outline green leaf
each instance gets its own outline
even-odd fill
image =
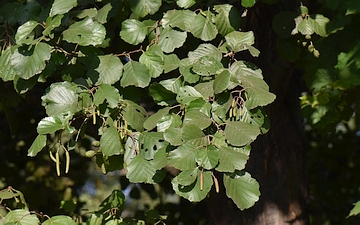
[[[224,132],[225,132],[225,136],[228,142],[233,145],[238,146],[243,146],[248,144],[256,139],[256,138],[260,133],[260,131],[258,127],[254,125],[239,121],[234,121],[230,122],[227,122],[226,125]]]
[[[196,15],[193,11],[187,10],[168,10],[164,15],[161,21],[162,26],[165,28],[170,28],[177,27],[184,31],[190,31],[191,24],[193,23],[193,20]]]
[[[256,0],[241,0],[241,5],[244,7],[250,8],[251,7],[256,3]]]
[[[54,17],[49,17],[46,19],[45,28],[42,33],[45,36],[50,34],[52,30],[61,25],[61,21],[64,15],[62,14],[60,15],[58,15],[53,18]]]
[[[96,16],[97,14],[97,9],[95,8],[87,8],[89,9],[85,9],[77,12],[77,14],[75,16],[80,19],[82,19],[86,17],[88,17],[92,18]]]
[[[139,62],[135,61],[130,61],[125,64],[124,69],[123,76],[120,83],[122,87],[133,85],[137,87],[141,87],[143,88],[149,85],[151,78],[150,72],[147,67],[143,64]]]
[[[193,124],[188,124],[183,127],[182,138],[184,142],[188,142],[196,145],[197,146],[202,146],[207,145],[208,141],[203,132],[199,127]]]
[[[30,20],[20,26],[17,31],[15,36],[15,40],[18,45],[20,45],[28,42],[26,42],[29,37],[30,34],[33,33],[34,28],[38,25],[38,22],[34,21],[35,20]],[[33,38],[32,36],[31,41]]]
[[[50,14],[49,14],[51,17],[55,15],[62,14],[64,14],[68,12],[77,5],[77,0],[54,0],[54,1],[50,10]]]
[[[102,24],[106,23],[108,20],[109,12],[113,9],[113,5],[112,7],[111,3],[108,3],[105,5],[100,9],[98,11],[97,15],[95,17],[99,23],[100,22]]]
[[[164,68],[164,73],[167,73],[178,68],[180,63],[180,60],[176,54],[171,54],[169,55],[164,55],[164,65],[163,70]]]
[[[219,151],[216,147],[212,145],[208,145],[208,146],[198,149],[196,155],[196,161],[199,166],[207,170],[211,170],[211,169],[215,168],[218,163],[219,157]]]
[[[74,83],[70,83],[65,81],[66,82],[58,83],[53,83],[50,87],[50,89],[48,93],[42,97],[43,105],[45,105],[46,111],[46,112],[49,116],[58,115],[69,112],[74,113],[78,111],[78,94],[74,91],[76,91],[77,87]]]
[[[196,145],[189,143],[185,143],[174,150],[168,153],[168,164],[173,167],[183,171],[187,170],[191,170],[196,168],[196,163],[195,159],[196,155]]]
[[[68,216],[58,215],[59,216],[54,216],[46,220],[42,225],[77,225],[77,224],[72,218]]]
[[[348,216],[346,217],[354,216],[360,214],[360,201],[359,201],[355,203],[353,209],[352,208]]]
[[[274,94],[269,92],[269,88],[265,81],[259,78],[252,76],[242,76],[240,79],[243,87],[248,95],[248,99],[245,104],[248,109],[252,109],[258,106],[264,106],[274,101],[276,97]]]
[[[147,28],[145,24],[135,19],[127,19],[122,22],[122,28],[120,32],[120,35],[122,39],[126,42],[130,44],[136,45],[143,42],[146,36],[147,32]]]
[[[109,85],[113,84],[118,81],[119,81],[122,75],[123,65],[119,58],[111,54],[107,55],[99,56],[95,57],[88,70],[87,76],[90,77],[90,78],[95,85],[105,84],[109,84]]]
[[[327,24],[331,21],[329,19],[320,14],[310,15],[309,22],[310,22],[313,29],[315,33],[323,37],[327,36],[327,32],[328,33],[326,28]]]
[[[163,106],[168,106],[172,105],[177,102],[175,101],[176,95],[172,92],[168,90],[161,85],[157,83],[152,83],[150,86],[150,94],[151,96],[154,100],[156,104]]]
[[[147,160],[152,160],[159,149],[160,149],[167,146],[169,144],[164,141],[163,133],[157,132],[142,132],[139,137],[139,143],[141,147],[140,149],[140,153],[143,158]]]
[[[131,127],[137,131],[142,131],[143,129],[143,124],[146,119],[147,113],[145,109],[141,106],[129,100],[124,100],[125,106],[123,113],[124,118]]]
[[[130,182],[135,183],[143,182],[146,183],[154,183],[153,179],[152,178],[155,174],[156,173],[156,169],[151,166],[150,162],[144,159],[141,155],[138,155],[134,157],[134,158],[127,167],[128,172],[127,170],[126,176],[129,180]]]
[[[199,38],[204,41],[210,41],[214,39],[218,33],[218,31],[215,25],[212,21],[212,18],[213,14],[209,11],[208,11],[204,14],[207,16],[204,16],[200,13],[196,15],[191,25],[191,29],[190,30],[193,35],[198,38]]]
[[[310,35],[314,33],[313,22],[311,18],[307,18],[309,19],[304,19],[298,24],[297,29],[301,34],[306,35]]]
[[[106,98],[108,104],[110,108],[116,108],[120,102],[120,95],[118,89],[110,85],[106,84],[101,84],[96,91],[94,95],[94,103],[97,107],[98,106],[103,103]]]
[[[145,129],[150,130],[154,129],[159,120],[165,115],[169,113],[170,107],[167,107],[160,109],[149,117],[146,120],[143,125]]]
[[[40,134],[50,134],[56,132],[57,130],[64,129],[64,125],[61,120],[57,117],[45,117],[39,122],[37,128],[37,132]]]
[[[181,117],[177,114],[167,114],[160,119],[157,124],[157,131],[159,132],[163,132],[167,129],[171,127],[179,127],[182,125],[182,121]]]
[[[248,159],[248,155],[235,151],[231,148],[227,146],[220,146],[219,149],[219,164],[217,168],[216,166],[216,170],[222,172],[233,172],[236,170],[242,170],[244,169]]]
[[[231,198],[238,207],[239,209],[243,210],[249,208],[255,204],[258,200],[260,195],[259,186],[258,182],[254,178],[253,179],[249,173],[246,172],[241,174],[224,175],[224,184],[226,191],[227,196]]]
[[[164,66],[164,63],[163,56],[159,55],[153,47],[156,45],[152,45],[147,51],[143,52],[139,59],[139,62],[145,65],[149,70],[151,77],[154,78],[158,77],[162,74]]]
[[[216,75],[215,78],[213,85],[214,93],[217,94],[218,94],[224,91],[228,88],[230,81],[230,77],[231,75],[229,71],[227,70],[223,70],[220,74]]]
[[[198,168],[196,168],[192,170],[188,170],[180,172],[176,177],[177,181],[177,183],[181,185],[186,186],[193,184],[196,181],[198,172],[199,171]]]
[[[220,34],[224,36],[231,32],[239,29],[241,20],[240,21],[241,16],[236,8],[229,4],[223,4],[221,5],[216,5],[215,4],[214,9],[217,14],[215,15],[214,22]]]
[[[104,131],[100,139],[100,147],[103,154],[109,156],[113,155],[117,155],[121,153],[122,147],[120,138],[119,134],[117,130],[112,124],[113,123],[109,123],[108,125],[109,126],[104,128]]]
[[[180,61],[179,69],[180,73],[184,78],[185,81],[189,83],[195,83],[199,80],[200,76],[193,72],[192,69],[192,65],[189,59],[190,58],[185,58]]]
[[[49,51],[53,48],[49,45],[41,42],[34,46],[23,46],[16,49],[11,57],[11,64],[14,70],[20,77],[24,79],[28,79],[40,73],[45,69],[46,65],[45,61],[49,60],[51,56],[51,51]]]
[[[157,12],[162,4],[162,1],[160,0],[139,0],[135,1],[130,1],[130,6],[132,11],[140,17],[144,17],[149,14],[152,15]]]
[[[46,139],[47,141],[46,135],[39,134],[34,141],[30,147],[28,151],[27,157],[28,156],[33,157],[37,155],[37,153],[41,151],[46,145]]]
[[[4,224],[12,224],[11,221],[14,224],[29,225],[40,224],[40,222],[36,215],[35,214],[31,214],[28,210],[22,209],[14,209],[16,210],[12,210],[6,214],[4,222],[6,223]]]
[[[289,11],[285,11],[278,13],[273,19],[272,23],[272,27],[274,31],[279,37],[284,38],[290,38],[292,35],[292,31],[294,30],[296,23],[295,25],[294,19],[299,15],[295,12]]]
[[[255,43],[254,38],[254,34],[252,31],[246,32],[233,31],[225,36],[226,42],[230,49],[236,53],[237,52],[238,52],[249,49],[249,46],[253,45]]]
[[[180,88],[177,94],[176,98],[177,102],[181,103],[182,104],[189,104],[190,102],[199,98],[202,98],[202,96],[194,87],[190,86],[183,86],[185,87],[180,87]]]
[[[194,0],[176,0],[176,3],[179,7],[187,9],[185,8],[189,8],[195,4],[196,4],[196,1]]]
[[[170,78],[172,79],[161,80],[160,83],[164,88],[174,93],[177,93],[182,85],[182,83],[181,79],[177,78]]]
[[[16,73],[11,65],[11,57],[13,53],[14,49],[15,48],[9,47],[7,47],[2,53],[0,57],[0,68],[2,68],[0,71],[0,78],[2,78],[4,82],[14,80],[16,75]]]
[[[158,44],[160,45],[162,50],[166,53],[170,53],[174,51],[175,49],[180,47],[183,46],[184,43],[187,37],[187,32],[183,32],[179,31],[169,28],[166,28],[161,31]]]
[[[88,17],[78,22],[73,23],[68,29],[63,32],[63,39],[68,42],[78,44],[82,46],[87,46],[91,45],[95,46],[97,45],[101,45],[105,39],[106,31],[105,27],[101,24],[99,22],[95,21],[91,18]]]
[[[192,70],[196,73],[203,76],[208,76],[216,74],[217,71],[223,68],[223,66],[221,62],[210,56],[205,56],[203,57],[202,57],[197,61],[193,64],[193,66]]]
[[[109,210],[113,209],[117,209],[119,213],[121,213],[125,202],[125,197],[122,191],[118,190],[113,190],[111,194],[103,201],[101,203],[99,207],[102,208],[97,212],[101,212],[104,216],[105,212],[109,212]],[[96,214],[98,213],[94,213]],[[98,225],[97,223],[96,225]]]
[[[173,146],[181,146],[179,145],[183,144],[182,137],[182,128],[176,127],[170,127],[164,131],[164,139],[168,142]]]
[[[6,199],[10,199],[16,197],[20,196],[19,195],[19,193],[13,193],[9,191],[6,189],[5,190],[1,190],[0,193],[0,198],[1,200]]]
[[[198,202],[204,199],[207,195],[209,191],[210,191],[213,184],[213,180],[211,175],[211,171],[203,171],[205,172],[198,171],[198,176],[196,180],[197,181],[192,184],[187,186],[185,186],[179,183],[178,178],[176,177],[172,180],[172,184],[173,188],[177,194],[187,199],[192,202]],[[200,173],[203,173],[203,182],[202,189],[201,191],[200,184]]]
[[[202,95],[203,99],[208,99],[215,96],[214,95],[213,86],[214,80],[209,80],[211,81],[203,82],[199,83],[194,86],[195,89]]]
[[[188,54],[189,59],[188,59],[190,63],[187,64],[193,63],[202,58],[202,57],[209,56],[213,58],[217,61],[221,61],[223,57],[221,52],[218,48],[211,44],[207,43],[203,44],[200,44],[194,51],[190,51]]]
[[[202,130],[208,127],[212,124],[212,121],[210,117],[201,112],[197,110],[191,110],[193,111],[186,112],[185,115],[183,123],[185,125],[189,124],[193,124],[197,126]]]

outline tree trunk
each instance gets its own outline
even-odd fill
[[[261,53],[258,59],[252,61],[262,69],[264,77],[270,87],[270,91],[278,96],[274,102],[265,108],[270,121],[270,131],[265,135],[261,136],[253,143],[249,162],[246,168],[259,183],[261,193],[260,200],[251,208],[241,212],[232,201],[225,196],[225,190],[221,189],[221,194],[211,193],[211,198],[208,198],[206,203],[208,219],[206,224],[215,225],[237,225],[241,224],[248,225],[281,225],[285,224],[302,225],[308,224],[307,204],[308,200],[308,189],[305,162],[305,146],[303,140],[303,129],[300,112],[299,99],[302,87],[301,75],[294,69],[293,65],[282,60],[276,52],[276,36],[272,30],[272,18],[279,12],[283,10],[296,10],[300,3],[296,5],[295,1],[288,1],[289,3],[284,2],[272,5],[257,3],[254,8],[249,9],[246,20],[247,28],[255,32],[255,42]]]

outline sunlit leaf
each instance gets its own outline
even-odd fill
[[[351,210],[348,216],[348,217],[350,216],[354,216],[360,214],[360,201],[359,201],[355,203],[353,208]]]
[[[151,77],[155,78],[160,76],[162,74],[164,66],[164,61],[162,56],[157,54],[156,52],[152,50],[154,48],[150,48],[142,54],[139,59],[139,62],[143,64],[149,69]]]
[[[248,123],[237,121],[233,121],[231,122],[227,122],[225,130],[224,130],[227,141],[231,144],[237,146],[243,146],[255,140],[256,138],[260,133],[260,129],[256,126]]]
[[[7,213],[4,219],[5,224],[13,224],[30,225],[39,224],[40,222],[36,215],[34,214],[29,214],[31,213],[27,210],[23,209],[14,209],[16,210],[12,210]]]
[[[233,31],[238,30],[240,26],[240,15],[236,8],[229,4],[223,4],[221,5],[215,5],[214,8],[215,12],[217,12],[216,16],[215,14],[214,22],[220,34],[224,36],[229,33]]]
[[[46,20],[45,28],[42,33],[44,35],[49,35],[54,28],[55,30],[55,28],[60,26],[61,25],[61,21],[64,15],[63,14],[59,14],[61,15],[58,15],[54,17],[48,17]]]
[[[169,53],[174,51],[175,48],[177,48],[181,47],[184,43],[187,37],[187,33],[185,32],[178,31],[170,28],[166,28],[164,29],[163,29],[159,37],[159,41],[158,43],[161,47],[161,48],[165,53]]]
[[[145,24],[137,20],[133,19],[127,19],[122,22],[122,28],[120,32],[120,35],[122,39],[128,43],[135,45],[136,45],[144,41],[145,38],[147,33],[147,28]]]
[[[39,122],[37,128],[37,132],[40,134],[50,134],[56,132],[56,131],[64,128],[65,127],[61,120],[57,117],[45,117]]]
[[[105,38],[106,32],[106,30],[104,26],[98,22],[93,20],[93,19],[88,17],[78,22],[73,23],[68,29],[63,32],[63,39],[68,42],[78,44],[84,46],[93,45],[93,46],[102,44]]]
[[[180,63],[180,60],[176,54],[170,54],[168,55],[164,55],[164,73],[167,73],[174,70],[178,68]]]
[[[219,157],[219,151],[216,147],[212,145],[208,145],[208,146],[198,149],[196,155],[196,159],[195,159],[198,165],[203,168],[209,170],[213,169],[218,163]]]
[[[95,85],[105,84],[109,84],[109,85],[113,84],[118,81],[119,81],[122,75],[123,65],[119,58],[111,54],[107,55],[106,55],[95,57],[92,64],[91,64],[87,74]]]
[[[78,95],[75,91],[77,88],[76,84],[67,82],[63,82],[61,83],[53,83],[50,87],[50,89],[48,93],[42,97],[43,105],[45,105],[46,111],[46,112],[49,116],[56,115],[63,113],[71,112],[74,113],[78,111]]]
[[[191,32],[195,37],[199,38],[204,41],[209,41],[214,39],[218,33],[218,31],[215,25],[212,21],[212,13],[209,11],[207,11],[205,16],[200,13],[196,15],[192,23],[192,25],[190,30]]]
[[[201,129],[204,129],[211,125],[212,121],[210,117],[209,117],[203,113],[197,110],[191,110],[193,111],[186,112],[185,115],[183,123],[185,125],[189,124],[193,124],[197,126]]]
[[[219,164],[216,168],[217,171],[224,172],[233,172],[236,170],[242,170],[244,169],[248,159],[248,155],[235,151],[231,148],[226,146],[221,146],[219,149]]]
[[[12,47],[8,47],[2,53],[0,57],[0,68],[3,68],[1,69],[0,70],[0,78],[2,78],[2,80],[6,82],[7,81],[14,80],[16,73],[11,65],[11,57],[14,50]]]
[[[62,215],[57,215],[59,216],[55,216],[51,217],[41,224],[44,225],[75,225],[77,224],[71,217]]]
[[[224,184],[226,191],[227,196],[231,198],[238,207],[242,210],[249,208],[255,204],[258,200],[260,195],[259,186],[258,182],[254,178],[253,179],[249,173],[245,172],[246,173],[234,174],[230,175],[226,174],[224,176]]]
[[[77,6],[77,0],[54,0],[54,1],[50,10],[50,14],[49,14],[51,17],[55,15],[61,14],[65,14],[66,13],[76,6]]]
[[[94,95],[94,104],[98,106],[103,103],[106,98],[106,100],[110,108],[114,108],[117,107],[120,102],[120,95],[118,89],[117,89],[114,87],[107,84],[101,84],[96,91]]]
[[[196,153],[196,147],[198,146],[189,143],[185,143],[169,153],[168,156],[168,164],[173,167],[183,171],[187,170],[191,170],[196,168],[196,163],[195,159]]]
[[[107,22],[108,22],[108,16],[110,11],[112,10],[113,6],[110,4],[112,3],[108,3],[105,5],[100,9],[98,11],[97,15],[95,17],[97,20],[98,21],[103,24]]]
[[[45,43],[41,42],[36,45],[31,47],[27,46],[23,46],[16,49],[11,57],[10,62],[14,70],[20,77],[24,79],[28,79],[40,73],[45,69],[46,65],[46,61],[50,59],[51,55],[51,51],[52,47]]]
[[[157,12],[162,4],[162,1],[160,0],[138,0],[136,1],[130,1],[130,6],[132,11],[136,14],[141,17],[144,17],[149,14],[151,15]]]
[[[33,157],[37,155],[37,153],[41,151],[46,145],[46,139],[47,141],[46,135],[39,134],[34,141],[30,147],[28,151],[28,156]]]
[[[151,130],[156,127],[156,125],[161,118],[165,115],[169,113],[170,107],[166,107],[161,109],[160,109],[149,117],[146,120],[143,125],[144,125],[144,128],[148,130]]]
[[[226,42],[230,49],[236,52],[242,51],[250,48],[248,47],[252,45],[255,43],[254,38],[254,33],[251,31],[247,32],[233,31],[225,36]]]
[[[191,24],[193,23],[193,20],[196,15],[193,11],[187,10],[168,10],[164,15],[161,21],[164,28],[167,28],[172,27],[170,28],[176,27],[180,28],[182,30],[186,31],[190,31]]]
[[[207,195],[209,191],[210,191],[213,184],[213,180],[211,175],[211,171],[203,171],[205,172],[198,171],[198,175],[196,180],[193,184],[185,186],[179,183],[178,178],[176,177],[172,180],[172,184],[173,188],[177,194],[187,199],[192,202],[198,202],[204,199]],[[201,176],[200,173],[204,173]],[[199,177],[202,176],[202,178]],[[202,179],[202,181],[199,180]],[[202,185],[199,184],[202,183]]]
[[[179,103],[183,104],[187,104],[194,100],[199,99],[197,98],[202,98],[202,96],[194,87],[190,86],[183,86],[185,87],[180,87],[179,91],[178,91],[176,99]]]
[[[151,78],[150,72],[148,68],[143,64],[139,62],[135,61],[131,61],[127,63],[126,63],[124,67],[124,70],[122,78],[120,83],[122,87],[133,85],[137,87],[145,87],[149,85]]]
[[[26,43],[26,41],[29,35],[33,32],[34,29],[38,24],[39,23],[33,20],[31,20],[21,25],[18,29],[15,36],[16,43],[20,45],[23,43]]]
[[[215,79],[213,85],[214,93],[217,94],[222,92],[226,90],[229,85],[230,79],[230,72],[228,70],[224,70],[219,74],[215,76]]]
[[[108,126],[104,128],[104,131],[100,139],[100,144],[101,150],[103,154],[109,156],[113,155],[117,155],[121,153],[122,146],[121,146],[119,133],[118,132],[116,128],[110,123]]]
[[[195,4],[196,4],[196,1],[194,0],[176,0],[176,3],[179,7],[184,8],[189,8]]]

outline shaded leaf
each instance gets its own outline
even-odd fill
[[[176,54],[172,54],[168,55],[164,55],[164,73],[167,73],[178,68],[180,63],[180,60]]]
[[[241,16],[236,8],[229,4],[223,4],[221,5],[215,5],[214,8],[215,12],[217,12],[217,13],[214,18],[214,22],[220,34],[224,36],[231,32],[239,29],[240,27],[240,22],[241,20],[239,19]]]
[[[228,70],[224,70],[219,74],[215,76],[215,79],[213,85],[214,93],[217,94],[218,94],[224,91],[228,88],[230,81],[230,76],[231,76],[229,71]]]
[[[241,5],[244,7],[250,8],[251,7],[256,3],[256,0],[241,0]]]
[[[120,102],[120,95],[118,89],[110,85],[106,84],[101,84],[96,91],[94,95],[94,103],[97,107],[98,106],[103,103],[106,98],[108,104],[110,108],[116,108]]]
[[[183,171],[187,170],[191,170],[196,168],[196,163],[195,159],[196,153],[196,148],[197,146],[190,143],[185,143],[174,150],[168,153],[168,164],[173,167]]]
[[[62,15],[58,15],[54,17],[48,17],[46,20],[45,28],[42,33],[44,36],[45,34],[45,36],[50,34],[52,30],[61,25],[61,19],[62,19],[64,15],[60,14]]]
[[[187,104],[194,100],[199,99],[197,98],[202,98],[202,96],[194,87],[190,86],[183,86],[185,87],[180,87],[176,97],[177,102],[181,103],[182,104]]]
[[[189,124],[193,124],[197,126],[201,129],[204,129],[208,127],[212,124],[212,121],[210,117],[201,112],[197,110],[194,110],[186,112],[184,117],[183,124],[185,125]]]
[[[149,117],[146,120],[143,125],[145,129],[150,130],[154,129],[159,120],[165,115],[169,113],[170,107],[167,107],[160,109]]]
[[[137,131],[142,131],[143,129],[143,124],[146,118],[147,114],[146,110],[141,106],[129,100],[124,100],[125,106],[123,113],[124,118],[131,127]]]

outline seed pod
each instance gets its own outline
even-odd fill
[[[93,147],[99,147],[100,146],[100,142],[96,140],[92,142]]]
[[[107,174],[106,167],[105,169],[105,164],[103,164],[105,163],[101,164],[101,171],[105,176]]]
[[[56,163],[56,160],[51,151],[49,151],[49,155],[51,160]]]
[[[87,158],[91,158],[95,156],[96,152],[93,150],[89,150],[85,152],[85,155]]]
[[[215,187],[216,193],[219,193],[219,184],[217,179],[214,175],[213,178]]]
[[[59,151],[57,151],[55,156],[56,162],[56,167],[57,175],[60,176],[60,162],[59,155]]]
[[[200,173],[200,190],[202,191],[203,190],[204,180],[204,175],[202,170]]]
[[[66,162],[65,173],[67,174],[69,172],[70,162],[70,156],[69,151],[65,150]]]

